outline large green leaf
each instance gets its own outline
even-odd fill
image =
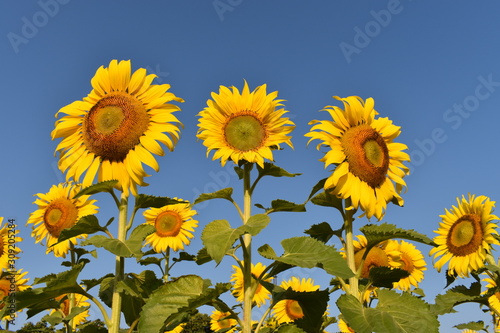
[[[188,306],[190,301],[202,294],[204,287],[204,281],[199,276],[190,275],[181,277],[176,280],[167,283],[159,288],[152,294],[147,302],[143,307],[141,314],[141,318],[138,325],[138,331],[142,333],[158,333],[164,325],[167,318],[176,313],[182,308]]]
[[[263,168],[257,165],[257,169],[259,174],[258,177],[260,178],[265,176],[282,177],[294,177],[302,174],[298,173],[294,173],[294,174],[290,173],[282,168],[277,166],[272,163],[268,162],[265,162]]]
[[[161,197],[143,194],[139,194],[135,200],[135,208],[137,209],[156,208],[160,208],[167,205],[171,205],[181,203],[187,203],[189,202],[166,197]]]
[[[428,245],[435,246],[436,244],[429,237],[414,230],[407,230],[400,228],[393,224],[383,223],[381,224],[369,224],[364,226],[360,228],[360,231],[366,236],[368,243],[366,248],[370,248],[380,243],[389,239],[404,239],[421,243]]]
[[[258,250],[261,255],[266,258],[287,264],[306,268],[321,267],[330,274],[343,278],[348,278],[355,275],[349,268],[346,261],[334,247],[327,245],[322,242],[307,236],[286,239],[281,242],[285,253],[279,258],[270,247],[265,245]]]
[[[99,193],[104,192],[112,193],[115,186],[118,182],[118,180],[107,180],[109,181],[104,181],[90,186],[83,189],[78,193],[74,197],[77,198],[83,195],[91,195]]]
[[[379,266],[381,267],[372,267],[369,271],[369,278],[372,282],[372,285],[378,287],[392,288],[394,283],[399,281],[400,279],[408,277],[411,274],[407,271],[402,269]]]
[[[89,215],[83,217],[74,225],[70,228],[62,230],[58,239],[58,243],[68,239],[74,237],[84,234],[92,234],[101,231],[105,232],[108,228],[100,226],[98,219],[95,215]]]
[[[277,332],[278,333],[304,333],[305,331],[293,324],[288,324],[280,326]]]
[[[258,234],[269,224],[270,220],[269,216],[268,216],[264,214],[257,214],[250,217],[245,225],[238,228],[239,229],[244,232],[247,232],[253,236],[255,236]]]
[[[436,315],[440,315],[457,312],[453,309],[456,305],[468,302],[475,302],[486,305],[488,304],[487,301],[488,296],[484,295],[481,295],[481,284],[478,282],[473,282],[469,288],[462,285],[454,287],[446,292],[445,294],[437,295],[435,299],[435,304],[431,305],[432,310]]]
[[[194,205],[195,205],[204,201],[210,200],[213,199],[225,199],[231,202],[235,202],[232,198],[233,189],[231,188],[225,188],[218,191],[210,193],[206,193],[200,194],[200,196],[194,201]]]
[[[455,328],[463,330],[466,329],[476,331],[483,331],[488,332],[485,326],[485,325],[484,321],[477,321],[475,322],[470,322],[457,325],[454,326]]]
[[[343,204],[342,199],[330,194],[329,192],[325,191],[324,191],[314,196],[311,200],[311,202],[316,205],[328,207],[333,207],[343,213]]]
[[[429,333],[438,332],[439,326],[439,322],[436,315],[431,312],[429,305],[419,298],[407,293],[399,294],[394,291],[385,289],[378,290],[378,302],[376,308],[365,308],[354,296],[345,294],[339,297],[337,304],[345,320],[352,329],[359,333],[372,333],[370,332],[383,333],[387,332],[396,333],[417,333],[424,332]]]
[[[327,243],[337,232],[332,229],[329,223],[325,222],[323,222],[319,224],[315,224],[310,227],[311,228],[306,230],[303,232],[318,240],[324,242],[322,243]]]

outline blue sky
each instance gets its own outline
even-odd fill
[[[62,270],[59,259],[43,254],[45,249],[30,237],[30,228],[24,225],[29,215],[35,208],[33,194],[47,192],[51,186],[63,180],[53,153],[57,143],[49,138],[55,122],[54,115],[60,108],[87,95],[91,89],[90,80],[98,67],[108,65],[111,59],[130,59],[134,70],[143,67],[159,76],[155,83],[170,83],[172,92],[186,100],[177,116],[185,125],[180,142],[174,152],[158,159],[162,170],[148,179],[150,184],[142,193],[194,199],[199,193],[231,186],[239,194],[241,186],[230,167],[221,168],[219,162],[206,158],[204,146],[196,140],[197,114],[220,85],[243,87],[243,79],[253,88],[266,82],[269,92],[277,90],[297,127],[293,133],[294,150],[288,148],[275,154],[276,164],[291,172],[303,174],[298,178],[264,179],[256,192],[254,201],[265,205],[277,198],[298,202],[304,201],[313,185],[329,173],[318,160],[323,155],[305,142],[311,119],[326,119],[327,114],[319,112],[324,106],[334,104],[333,95],[373,97],[377,111],[403,129],[398,141],[409,145],[412,161],[404,208],[390,205],[384,221],[432,236],[445,209],[456,203],[455,198],[468,193],[485,195],[499,201],[498,136],[500,89],[499,4],[495,2],[417,1],[251,1],[245,0],[185,1],[99,1],[41,0],[37,1],[1,1],[0,6],[0,88],[2,99],[0,186],[0,216],[16,219],[24,241],[18,267],[28,270],[31,279]],[[279,240],[301,235],[310,225],[324,221],[340,225],[338,212],[310,205],[307,212],[274,214],[269,228],[255,240],[256,244],[268,243],[280,251]],[[235,227],[239,223],[227,202],[214,201],[198,207],[200,226],[188,252],[196,253],[201,247],[199,236],[204,225],[215,219],[228,218]],[[175,266],[173,275],[195,272],[208,277],[215,282],[228,280],[231,261],[225,260],[216,270],[211,263],[200,267],[189,264]],[[441,317],[442,331],[453,332],[452,325],[471,320],[488,320],[477,307],[462,307],[460,314]],[[429,268],[423,285],[430,303],[445,284],[444,275],[436,273],[427,257]],[[83,277],[99,277],[109,272],[101,261],[112,260],[101,250],[99,263],[90,263]],[[318,270],[299,270],[302,276],[312,277],[326,289],[329,278]],[[114,215],[109,197],[98,196],[103,221]],[[129,270],[139,269],[130,261]],[[429,247],[419,247],[426,255]]]

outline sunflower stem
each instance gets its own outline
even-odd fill
[[[118,283],[123,280],[124,274],[124,270],[125,258],[121,256],[116,256],[115,263],[115,276],[113,289],[111,321],[112,326],[110,328],[109,333],[119,333],[120,325],[121,314],[122,296],[118,289]],[[119,211],[118,232],[117,239],[123,242],[125,241],[126,235],[128,204],[128,197],[122,193],[120,202]]]
[[[251,333],[252,305],[252,287],[251,264],[251,241],[252,239],[250,234],[243,234],[243,244],[242,248],[243,252],[243,271],[244,291],[243,314],[243,322],[242,333]],[[252,193],[250,183],[250,173],[252,165],[247,162],[244,166],[243,182],[244,188],[243,223],[246,224],[251,215],[251,197]]]
[[[345,203],[345,210],[346,210],[344,223],[345,231],[345,241],[346,255],[348,266],[353,272],[357,272],[356,268],[354,254],[353,231],[353,219],[354,211],[351,206],[351,200],[346,198]],[[358,275],[355,276],[350,278],[349,279],[350,294],[354,296],[359,299],[358,279]],[[347,210],[350,206],[351,210]]]
[[[163,279],[165,283],[168,282],[169,278],[169,274],[170,268],[169,263],[170,265],[170,247],[167,247],[165,255],[165,272],[163,278]]]

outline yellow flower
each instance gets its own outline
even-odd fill
[[[180,324],[174,328],[175,329],[168,331],[163,332],[165,333],[181,333],[183,331],[184,327],[186,324],[187,323],[184,323]]]
[[[16,236],[20,231],[15,228],[8,226],[15,226],[10,223],[3,223],[3,217],[0,217],[0,271],[3,269],[8,269],[13,261],[12,260],[18,259],[17,254],[21,252],[21,251],[17,245],[22,241],[22,237]]]
[[[340,333],[355,333],[355,331],[347,325],[347,323],[341,318],[339,318],[338,321],[338,328]]]
[[[0,281],[0,309],[3,309],[6,303],[2,302],[2,299],[7,296],[17,293],[19,291],[23,291],[29,288],[28,282],[30,278],[25,278],[28,272],[22,272],[22,269],[20,269],[16,271],[15,270],[15,274],[10,276],[4,276]],[[16,314],[10,312],[10,303],[8,304],[9,309],[3,319],[5,320],[9,320],[13,319]]]
[[[419,282],[423,281],[424,275],[423,271],[426,270],[426,263],[422,254],[414,245],[403,240],[399,241],[393,240],[389,240],[385,245],[384,250],[387,254],[389,259],[389,263],[391,267],[402,269],[407,271],[410,275],[407,277],[402,279],[394,284],[394,287],[403,291],[407,291],[410,290],[411,286],[417,287]]]
[[[231,277],[231,280],[234,284],[232,294],[237,297],[237,301],[243,303],[244,297],[244,287],[243,274],[241,268],[233,265],[234,272]],[[252,277],[252,285],[255,289],[255,293],[253,297],[253,300],[259,308],[263,304],[270,298],[270,292],[259,283],[256,287],[257,281]],[[265,269],[267,267],[261,263],[257,263],[256,265],[251,264],[251,272],[255,277],[259,277]],[[266,281],[271,281],[272,277],[265,280]]]
[[[70,312],[70,294],[65,294],[55,298],[56,301],[60,301],[60,306],[58,310],[55,309],[51,311],[51,314],[57,311],[61,311],[64,317],[68,316]],[[73,307],[91,307],[87,297],[83,295],[79,294],[72,294],[74,298],[74,303]],[[90,314],[88,309],[76,315],[73,319],[73,326],[72,324],[73,329],[78,325],[85,323]]]
[[[75,199],[75,195],[81,190],[81,185],[65,184],[52,185],[48,193],[44,194],[40,193],[36,195],[39,197],[35,200],[34,204],[38,205],[38,209],[30,215],[27,224],[33,224],[31,236],[36,238],[36,244],[46,239],[47,245],[46,253],[53,252],[56,257],[65,257],[71,246],[77,244],[77,239],[86,237],[86,235],[81,235],[56,244],[62,230],[73,227],[83,216],[96,214],[98,208],[94,204],[97,200],[88,200],[89,196],[81,196]]]
[[[198,226],[198,221],[191,218],[198,213],[191,209],[189,203],[178,203],[180,204],[167,205],[160,208],[150,208],[143,213],[146,220],[145,224],[150,224],[156,227],[156,231],[145,238],[145,245],[150,245],[158,253],[164,252],[168,247],[175,251],[183,250],[185,245],[189,245],[195,228]],[[184,200],[175,198],[180,201]]]
[[[145,186],[143,179],[147,175],[143,167],[142,162],[158,172],[159,166],[153,154],[162,156],[165,152],[158,142],[164,143],[172,152],[179,137],[181,123],[172,113],[179,110],[179,107],[166,102],[173,101],[182,102],[184,101],[168,91],[170,84],[156,85],[151,84],[156,75],[146,75],[146,70],[142,68],[131,74],[131,62],[112,60],[108,68],[100,67],[91,81],[93,90],[81,101],[76,101],[60,109],[55,116],[62,112],[67,115],[57,120],[51,139],[63,138],[55,150],[60,152],[59,168],[66,173],[66,179],[80,182],[81,175],[85,173],[82,183],[84,187],[91,185],[98,174],[98,181],[118,180],[120,189],[127,195],[131,192],[137,196],[137,185]]]
[[[289,299],[285,299],[280,301],[275,305],[273,310],[279,324],[283,323],[292,322],[305,316],[304,315],[303,311],[298,301]],[[303,278],[300,281],[297,277],[292,277],[289,281],[284,281],[279,285],[285,290],[289,288],[295,291],[300,292],[307,292],[316,291],[319,289],[319,285],[314,285],[314,281],[310,278],[307,279]]]
[[[331,148],[320,161],[325,162],[325,168],[333,164],[336,168],[326,181],[324,188],[341,199],[350,199],[353,207],[362,209],[368,218],[374,216],[380,220],[384,215],[388,201],[395,199],[401,206],[404,202],[400,195],[402,189],[406,187],[403,177],[409,173],[409,169],[402,163],[409,160],[409,155],[403,151],[408,146],[393,141],[400,133],[400,127],[393,125],[392,121],[387,118],[374,118],[378,114],[374,108],[374,102],[372,98],[368,98],[365,103],[360,97],[354,96],[343,98],[334,97],[344,103],[345,109],[334,106],[326,106],[323,111],[328,111],[333,120],[313,120],[309,124],[314,125],[305,136],[310,138],[309,142],[316,139],[322,140],[317,146],[317,150],[323,145]]]
[[[232,87],[232,91],[224,86],[220,86],[219,94],[212,93],[213,100],[207,100],[207,106],[197,115],[200,116],[197,136],[207,148],[207,155],[214,149],[213,160],[220,158],[223,167],[229,158],[236,164],[241,161],[256,163],[263,168],[264,158],[273,161],[272,149],[279,148],[280,144],[285,143],[293,148],[289,134],[295,127],[293,122],[282,116],[289,111],[282,109],[276,110],[283,100],[277,100],[277,92],[267,94],[265,84],[256,88],[253,92],[249,92],[249,85],[245,82],[241,95],[237,87]]]
[[[226,331],[224,332],[231,333],[235,331],[236,331],[237,320],[233,318],[229,318],[227,317],[231,315],[230,312],[222,312],[218,310],[214,310],[212,313],[211,318],[211,330],[215,332],[220,331],[218,330],[223,330],[230,329]]]
[[[487,277],[482,280],[482,281],[486,282],[485,288],[488,289],[481,293],[486,294],[487,293],[489,289],[491,289],[495,288],[495,293],[491,295],[488,299],[488,304],[491,310],[493,315],[500,312],[500,291],[498,290],[496,281],[491,278],[492,277]]]
[[[492,244],[500,245],[494,236],[497,232],[497,224],[491,221],[498,220],[498,217],[492,214],[495,204],[495,202],[484,196],[469,195],[467,200],[463,195],[461,200],[457,198],[458,207],[452,206],[451,210],[445,209],[445,215],[441,215],[442,221],[439,228],[436,232],[439,235],[434,238],[434,241],[438,246],[432,249],[429,254],[435,258],[441,257],[433,264],[439,272],[447,261],[448,263],[448,274],[452,275],[456,274],[461,277],[468,277],[470,272],[475,271],[483,267],[485,259],[492,249]]]
[[[361,278],[369,278],[369,272],[371,268],[378,267],[389,267],[389,259],[386,252],[383,249],[385,242],[384,242],[376,246],[372,247],[366,256],[361,271]],[[366,247],[368,243],[367,238],[363,235],[359,235],[355,237],[358,239],[353,241],[355,263],[356,265],[356,269],[359,269],[364,255],[366,251]],[[343,257],[346,258],[345,251],[343,247],[340,252]]]

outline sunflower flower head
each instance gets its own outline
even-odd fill
[[[330,114],[333,120],[314,120],[309,123],[312,127],[310,132],[304,135],[310,138],[309,143],[313,140],[320,140],[317,149],[324,145],[330,149],[320,161],[325,162],[325,168],[331,165],[337,166],[325,183],[324,188],[341,199],[350,199],[352,207],[362,209],[368,218],[375,216],[379,221],[384,215],[388,201],[396,200],[402,206],[404,202],[400,195],[406,184],[403,178],[409,173],[409,169],[402,162],[410,160],[409,155],[403,151],[408,146],[392,141],[400,135],[400,127],[393,125],[392,121],[387,118],[374,118],[378,114],[374,107],[374,102],[371,97],[365,101],[359,97],[353,96],[342,98],[334,96],[344,103],[344,109],[336,106],[326,106],[323,110]]]
[[[418,287],[418,283],[422,281],[424,277],[423,271],[427,270],[424,257],[420,251],[412,244],[403,240],[399,241],[395,240],[390,240],[384,245],[384,250],[388,256],[389,263],[390,267],[402,269],[408,272],[409,276],[401,279],[398,282],[394,283],[394,287],[403,291],[409,291],[413,285],[413,287]]]
[[[338,328],[340,333],[355,333],[355,331],[351,328],[349,326],[342,318],[339,318],[337,324],[338,324]]]
[[[159,143],[163,143],[169,150],[173,150],[179,138],[181,123],[172,113],[179,110],[178,106],[167,103],[171,101],[184,102],[169,91],[170,84],[153,85],[154,74],[147,75],[145,69],[141,68],[131,74],[131,62],[112,60],[107,68],[101,66],[91,80],[92,90],[82,101],[76,101],[60,109],[55,116],[61,113],[66,115],[57,120],[52,135],[52,139],[63,138],[56,148],[59,153],[59,168],[66,173],[67,180],[78,182],[85,172],[82,183],[85,188],[92,184],[97,174],[98,181],[119,180],[118,187],[127,195],[131,192],[137,196],[137,186],[147,186],[143,178],[148,176],[144,169],[144,163],[156,171],[160,168],[153,154],[162,156],[165,152]]]
[[[3,269],[8,269],[10,265],[8,260],[14,260],[18,259],[17,254],[19,254],[21,251],[18,245],[22,240],[22,238],[18,236],[19,230],[16,228],[9,227],[13,224],[9,223],[3,223],[3,217],[0,217],[0,271]]]
[[[97,200],[89,200],[89,195],[83,195],[77,198],[74,197],[82,189],[81,185],[62,183],[57,185],[53,185],[48,193],[43,194],[41,193],[37,194],[37,198],[34,202],[39,208],[31,214],[26,224],[32,224],[33,230],[31,236],[36,238],[36,243],[46,241],[47,248],[46,253],[53,252],[56,257],[65,257],[71,246],[71,244],[76,245],[78,239],[88,237],[85,234],[70,238],[70,239],[57,243],[62,230],[73,227],[83,216],[96,214],[98,207],[94,205]]]
[[[295,127],[294,123],[282,115],[288,112],[282,108],[281,100],[276,99],[278,92],[267,94],[265,84],[250,92],[247,82],[245,82],[242,93],[235,86],[230,89],[224,86],[220,86],[219,94],[212,93],[212,99],[207,100],[207,106],[197,115],[201,117],[199,120],[197,137],[202,140],[207,149],[207,156],[214,149],[213,161],[220,158],[223,167],[230,158],[236,165],[241,161],[256,163],[263,168],[265,158],[273,162],[273,155],[272,150],[285,143],[293,148],[290,134]]]
[[[484,267],[486,258],[492,251],[492,245],[500,245],[499,241],[494,236],[499,234],[496,229],[498,224],[493,221],[500,219],[493,212],[496,203],[483,195],[477,196],[468,194],[468,198],[457,198],[458,206],[452,206],[451,210],[445,209],[445,214],[440,216],[443,219],[436,233],[439,234],[433,239],[437,246],[430,250],[429,255],[434,256],[435,261],[434,266],[439,272],[447,262],[448,264],[448,274],[463,277],[468,277],[470,273]]]
[[[211,321],[210,325],[212,331],[216,332],[220,330],[224,330],[227,333],[231,333],[236,331],[237,320],[231,317],[229,316],[231,316],[230,312],[222,312],[218,310],[214,310],[211,315]]]
[[[145,245],[150,245],[156,253],[160,253],[164,252],[169,248],[175,251],[183,250],[185,245],[189,245],[196,227],[198,226],[198,221],[191,218],[198,213],[190,207],[189,202],[168,205],[158,208],[150,208],[143,213],[146,220],[145,224],[153,225],[157,230],[153,233],[145,238]],[[179,201],[183,201],[182,199],[174,198]]]
[[[80,294],[76,294],[68,295],[70,294],[65,294],[55,298],[56,301],[60,302],[59,309],[52,309],[51,314],[59,310],[63,316],[63,317],[67,317],[70,313],[71,309],[70,302],[71,302],[70,298],[73,297],[73,307],[85,307],[90,308],[89,299],[85,296]],[[79,325],[85,323],[90,314],[88,309],[73,317],[73,330]]]
[[[290,299],[287,299],[277,302],[273,310],[276,318],[279,324],[284,323],[292,322],[303,317],[304,317],[304,313],[298,301]],[[315,291],[319,290],[319,285],[315,285],[313,280],[310,278],[307,279],[303,278],[301,280],[296,277],[292,277],[289,281],[283,281],[279,286],[286,290],[286,289],[290,288],[294,291],[301,292],[308,292]]]
[[[238,302],[243,303],[244,297],[244,279],[242,271],[240,267],[233,265],[234,272],[231,277],[231,280],[234,284],[232,294],[236,297]],[[255,290],[253,300],[258,307],[264,304],[270,297],[270,292],[259,283],[252,277],[252,285]],[[257,263],[256,265],[252,264],[251,267],[251,272],[254,277],[259,277],[266,268],[266,266],[261,263]],[[272,280],[272,277],[264,280],[268,282]]]

